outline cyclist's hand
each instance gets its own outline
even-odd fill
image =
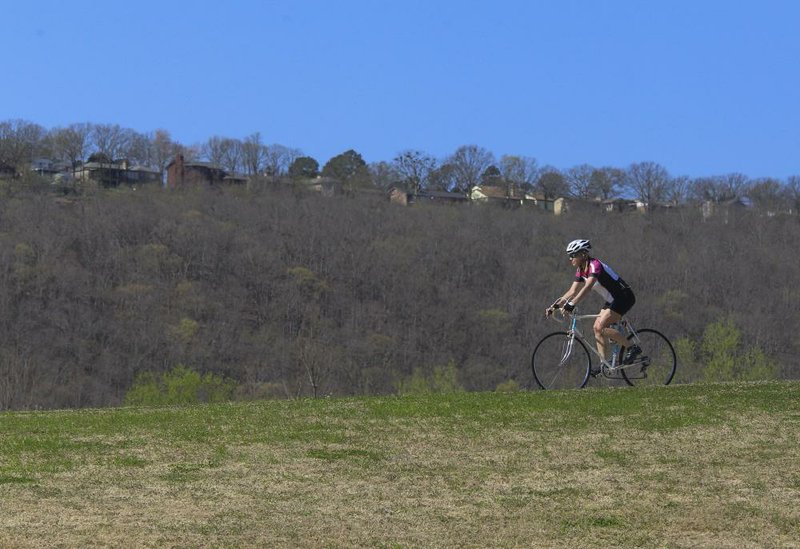
[[[562,306],[563,310],[568,313],[572,312],[574,310],[575,306],[571,301],[568,301],[567,303]]]

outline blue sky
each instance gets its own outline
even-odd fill
[[[298,148],[323,164],[332,156],[353,148],[368,162],[393,159],[401,150],[417,149],[442,159],[462,145],[476,144],[494,153],[533,156],[542,164],[564,169],[584,163],[625,167],[634,162],[656,161],[675,175],[701,176],[741,172],[751,177],[800,175],[800,2],[787,0],[555,1],[386,0],[138,1],[0,1],[4,22],[0,42],[3,60],[0,81],[0,120],[23,119],[51,128],[78,122],[113,123],[145,133],[162,127],[184,145],[199,143],[213,136],[242,138],[259,131],[264,141]]]

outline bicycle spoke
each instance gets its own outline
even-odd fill
[[[579,388],[585,385],[589,375],[590,361],[589,353],[582,342],[571,337],[565,332],[557,332],[547,336],[541,340],[534,351],[532,358],[532,367],[534,378],[539,386],[544,389],[556,389]]]
[[[641,329],[637,334],[642,353],[633,364],[623,366],[622,373],[628,385],[666,385],[672,381],[676,368],[676,357],[673,347],[667,338],[658,331],[650,329]],[[621,351],[620,360],[625,355]]]

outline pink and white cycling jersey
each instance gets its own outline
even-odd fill
[[[585,272],[579,268],[576,272],[576,281],[583,282],[594,276],[597,280],[592,289],[598,293],[604,298],[606,302],[611,303],[617,298],[630,290],[629,285],[612,269],[609,266],[597,259],[589,258]]]

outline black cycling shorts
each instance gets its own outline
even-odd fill
[[[606,302],[602,309],[609,309],[621,315],[625,315],[635,305],[635,296],[632,290],[628,288],[611,302]]]

